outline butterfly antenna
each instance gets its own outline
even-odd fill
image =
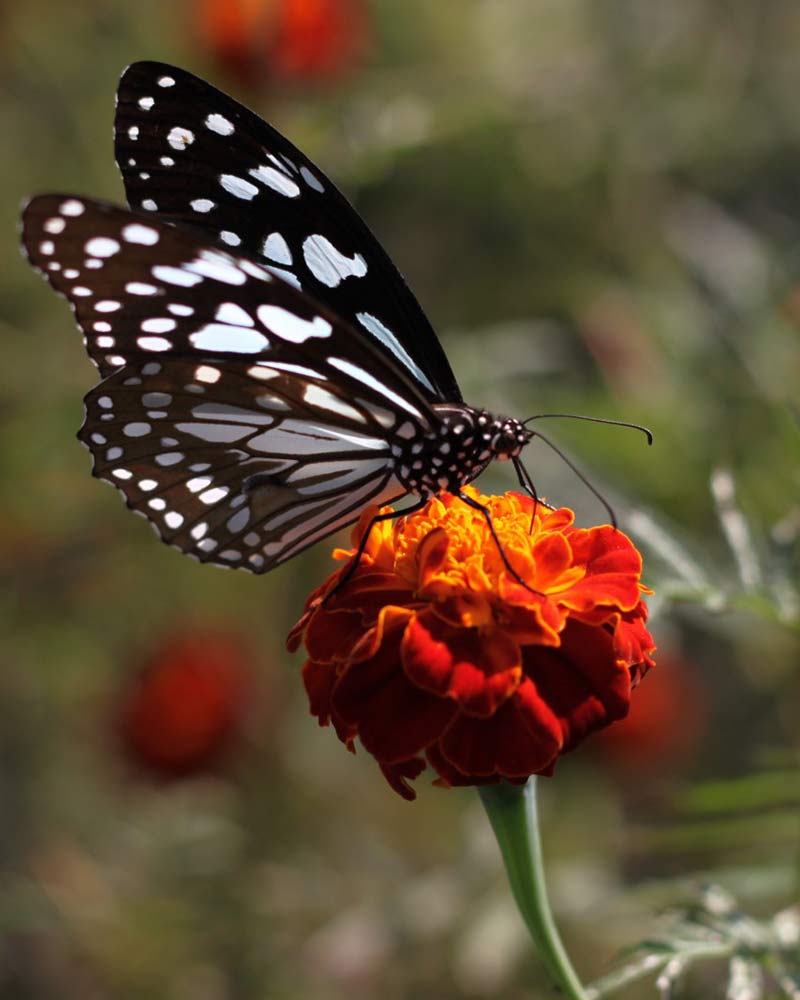
[[[592,416],[566,413],[541,413],[528,418],[522,423],[526,426],[536,420],[548,418],[556,418],[571,419],[623,427],[640,431],[646,436],[648,445],[652,445],[653,441],[653,434],[646,426],[630,422]]]
[[[612,526],[617,530],[617,520],[615,512],[608,501],[580,470],[555,443],[548,438],[537,431],[535,436],[543,441],[550,449],[556,453],[603,506],[607,513]]]

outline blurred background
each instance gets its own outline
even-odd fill
[[[200,566],[164,546],[90,473],[89,457],[74,438],[94,375],[68,311],[19,257],[15,227],[20,201],[34,192],[71,191],[123,201],[110,141],[115,86],[124,65],[146,57],[178,63],[240,98],[286,133],[346,192],[398,264],[439,332],[469,402],[517,415],[562,410],[643,422],[656,433],[652,449],[634,432],[565,421],[548,424],[549,433],[614,505],[622,526],[645,552],[659,664],[637,691],[631,718],[567,756],[542,790],[548,870],[561,927],[584,979],[605,975],[701,882],[718,882],[757,918],[797,902],[800,873],[800,145],[800,9],[794,0],[527,0],[205,0],[0,3],[0,336],[2,636],[0,650],[0,993],[3,998],[203,1000],[527,997],[544,995],[542,972],[513,907],[487,823],[472,790],[441,792],[422,778],[414,805],[394,796],[367,755],[352,756],[308,715],[297,659],[285,653],[284,638],[310,589],[332,568],[326,542],[263,578]],[[589,524],[605,520],[603,509],[541,443],[526,455],[538,490]],[[696,969],[681,996],[723,996],[725,967]],[[500,466],[480,481],[485,492],[515,488]],[[654,996],[652,977],[619,995]]]

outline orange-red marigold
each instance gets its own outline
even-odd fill
[[[448,493],[432,499],[418,514],[374,526],[357,569],[348,583],[325,602],[346,567],[336,572],[309,597],[305,613],[288,638],[290,650],[304,643],[309,656],[302,671],[312,711],[322,726],[332,722],[340,739],[352,750],[356,739],[375,757],[391,786],[408,800],[416,796],[408,782],[430,765],[444,786],[524,781],[532,774],[552,774],[558,757],[596,730],[627,715],[632,688],[652,664],[653,640],[646,628],[647,609],[642,600],[641,557],[629,538],[609,525],[582,529],[573,526],[573,513],[566,508],[550,510],[517,493],[488,498],[466,488],[490,509],[498,536],[513,567],[536,593],[518,584],[506,570],[482,515]],[[366,510],[353,531],[352,543],[357,546],[375,510]],[[338,550],[334,556],[344,560],[354,552]]]

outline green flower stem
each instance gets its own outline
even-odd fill
[[[513,895],[539,953],[553,981],[570,1000],[587,1000],[587,996],[573,968],[556,928],[547,896],[536,799],[536,777],[532,776],[524,787],[505,783],[478,787],[480,796],[496,836],[506,868]]]

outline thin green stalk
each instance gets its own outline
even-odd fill
[[[555,985],[571,1000],[587,1000],[587,996],[565,950],[554,921],[547,896],[536,797],[536,777],[532,776],[525,786],[506,784],[480,786],[479,792],[499,845],[514,898],[539,953]]]

